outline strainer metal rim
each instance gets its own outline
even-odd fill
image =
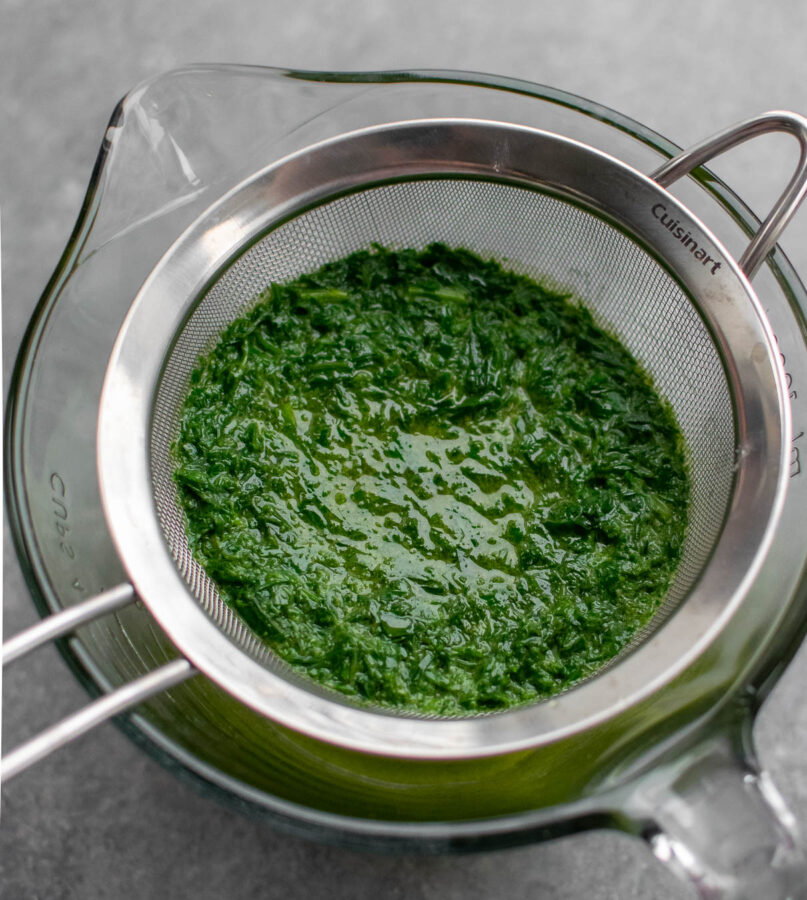
[[[711,645],[742,604],[755,601],[755,583],[763,565],[784,500],[790,431],[789,408],[771,331],[749,282],[717,239],[669,193],[639,171],[591,147],[548,132],[492,121],[440,119],[402,122],[353,132],[312,146],[272,164],[227,194],[186,230],[165,255],[139,292],[121,329],[111,356],[101,400],[98,433],[99,485],[110,532],[136,590],[165,631],[194,665],[240,700],[279,723],[316,738],[363,751],[413,758],[456,758],[491,755],[548,743],[608,720],[680,676]],[[167,349],[187,316],[188,304],[171,307],[171,297],[199,297],[220,270],[261,234],[297,212],[338,194],[397,179],[443,175],[491,178],[491,168],[497,180],[538,188],[587,205],[644,242],[685,287],[716,311],[711,325],[719,341],[732,331],[732,345],[748,351],[724,359],[734,382],[746,386],[740,427],[737,489],[720,542],[685,605],[648,641],[602,675],[550,701],[482,718],[433,720],[408,718],[336,703],[285,680],[238,650],[197,604],[177,570],[158,523],[151,491],[148,452],[152,405]],[[723,265],[717,274],[707,274],[674,237],[660,229],[652,211],[660,198]],[[718,310],[723,303],[743,310],[735,323]],[[760,517],[749,525],[740,514],[748,504]],[[160,314],[159,340],[154,337],[153,314]]]

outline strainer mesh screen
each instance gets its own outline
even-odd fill
[[[731,396],[720,356],[698,312],[680,286],[651,255],[615,227],[570,202],[523,187],[494,182],[442,178],[373,187],[331,201],[303,213],[266,234],[231,265],[197,304],[168,358],[155,402],[151,441],[153,486],[158,515],[171,551],[186,582],[207,613],[242,649],[271,667],[284,668],[220,598],[215,587],[189,549],[172,479],[171,445],[177,433],[180,408],[198,357],[215,343],[218,334],[273,281],[284,282],[374,242],[397,248],[421,248],[434,241],[467,248],[580,298],[600,324],[621,340],[651,375],[660,394],[670,402],[686,440],[690,456],[692,490],[687,537],[675,580],[654,620],[632,641],[634,646],[652,632],[683,599],[703,567],[720,532],[732,487],[735,439]]]

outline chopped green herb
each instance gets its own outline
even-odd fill
[[[435,244],[422,251],[384,249],[358,252],[284,285],[271,284],[248,313],[232,323],[193,373],[174,450],[176,483],[191,547],[222,595],[256,634],[296,670],[357,700],[413,712],[455,715],[500,710],[551,696],[591,674],[619,652],[655,612],[670,583],[684,542],[689,491],[683,440],[671,411],[627,349],[597,326],[583,305],[467,251]]]

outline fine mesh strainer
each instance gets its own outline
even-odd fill
[[[761,560],[781,502],[788,445],[788,416],[772,338],[746,279],[711,236],[656,183],[587,148],[555,136],[506,124],[465,120],[405,122],[343,136],[286,159],[235,190],[183,236],[148,280],[122,328],[107,374],[99,426],[100,483],[110,526],[136,588],[165,628],[195,665],[263,714],[312,736],[359,750],[411,758],[474,756],[524,748],[590,718],[606,718],[626,701],[625,682],[633,695],[671,677],[697,654],[740,600],[750,574]],[[467,248],[575,292],[644,365],[679,419],[690,451],[693,486],[691,522],[681,565],[659,615],[610,670],[557,700],[500,715],[438,721],[369,710],[318,690],[289,672],[220,600],[214,586],[189,550],[172,483],[170,450],[192,367],[226,325],[272,280],[287,280],[375,241],[397,247],[421,247],[433,240]]]
[[[185,657],[134,683],[5,757],[6,778],[102,719],[200,672],[259,714],[307,740],[419,769],[490,759],[557,769],[571,743],[590,740],[592,749],[620,722],[666,696],[671,715],[712,701],[710,674],[728,623],[747,619],[749,640],[764,613],[759,604],[773,577],[765,559],[785,496],[790,448],[789,408],[774,338],[749,281],[805,192],[807,121],[777,112],[755,119],[698,146],[648,177],[597,150],[555,134],[498,122],[467,119],[411,120],[345,134],[278,161],[228,193],[181,236],[146,280],[123,325],[107,369],[98,428],[99,482],[111,535],[132,580],[8,643],[6,659],[139,596]],[[191,369],[224,328],[272,281],[285,281],[372,243],[419,248],[433,241],[465,247],[574,294],[638,358],[674,411],[688,444],[692,477],[691,508],[683,557],[667,597],[655,618],[608,669],[555,699],[507,712],[467,718],[421,718],[357,706],[298,677],[266,649],[226,605],[188,547],[171,477],[171,448]],[[664,186],[715,154],[754,135],[773,130],[786,130],[800,138],[802,152],[797,174],[738,265],[717,240]]]

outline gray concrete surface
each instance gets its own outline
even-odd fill
[[[764,108],[791,108],[807,114],[807,6],[800,0],[760,4],[747,0],[652,4],[638,0],[542,2],[535,0],[409,0],[347,0],[328,4],[307,0],[269,0],[113,3],[0,0],[0,204],[2,227],[5,389],[23,329],[72,228],[109,113],[120,96],[141,79],[186,62],[240,62],[318,69],[436,67],[495,72],[554,85],[617,108],[683,144]],[[591,833],[528,848],[459,858],[399,858],[347,852],[276,834],[265,825],[242,817],[186,787],[141,752],[109,724],[3,788],[0,824],[0,896],[14,900],[93,900],[149,898],[339,898],[594,900],[681,900],[691,895],[637,842],[620,835]],[[807,674],[807,654],[802,650],[763,711],[756,730],[761,756],[804,828],[807,824],[807,710],[803,688]],[[3,745],[9,748],[33,729],[79,706],[85,696],[54,651],[48,648],[6,675],[3,697]],[[785,176],[743,150],[717,167],[756,208],[763,209]],[[10,635],[36,619],[5,529],[4,630]],[[799,270],[807,274],[807,211],[802,211],[783,243]]]

